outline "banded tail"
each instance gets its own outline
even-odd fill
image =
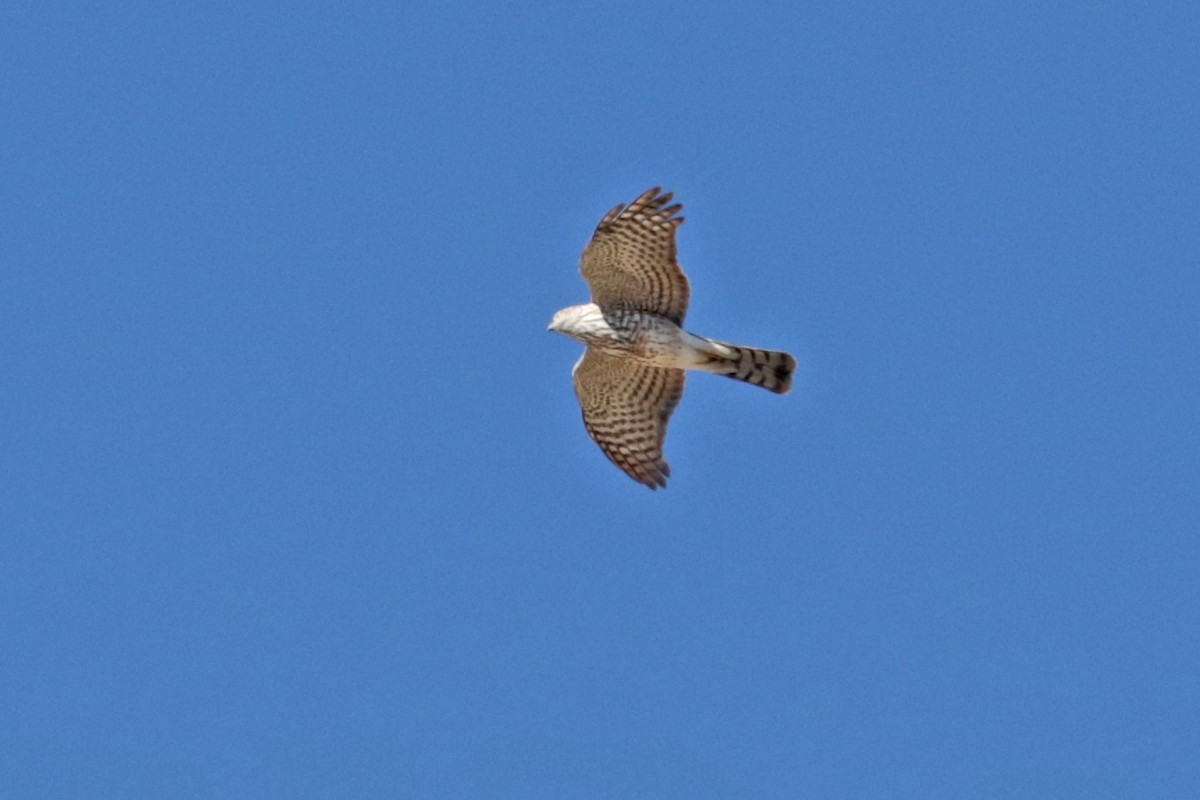
[[[706,339],[705,358],[699,369],[762,387],[774,393],[785,394],[790,390],[796,363],[795,358],[786,352],[757,349]]]

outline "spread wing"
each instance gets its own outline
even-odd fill
[[[670,469],[662,453],[668,420],[682,396],[685,378],[684,370],[651,367],[629,359],[611,356],[589,347],[573,370],[574,385],[588,433],[612,462],[636,481],[654,489],[665,486]]]
[[[653,187],[627,206],[618,205],[604,216],[581,257],[580,271],[591,289],[592,301],[601,307],[614,306],[654,312],[682,325],[689,301],[689,287],[687,279],[676,261],[675,233],[684,218],[676,215],[682,208],[681,204],[668,205],[674,194]]]

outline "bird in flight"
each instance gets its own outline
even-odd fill
[[[653,489],[664,487],[671,472],[662,452],[668,421],[682,396],[686,369],[709,372],[746,382],[780,394],[789,392],[796,363],[791,354],[730,344],[692,334],[682,328],[690,297],[688,280],[676,261],[675,231],[683,221],[681,204],[670,204],[673,196],[654,186],[627,205],[618,205],[603,217],[581,257],[580,270],[591,291],[592,302],[563,309],[555,314],[548,328],[585,343],[585,352],[571,373],[587,432],[611,461],[634,480]]]

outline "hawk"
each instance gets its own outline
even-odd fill
[[[618,205],[603,217],[581,257],[580,270],[591,291],[592,302],[556,312],[548,328],[585,343],[585,352],[572,371],[573,382],[587,432],[611,461],[633,479],[653,490],[665,486],[670,472],[662,451],[669,418],[682,397],[686,369],[709,372],[746,382],[780,394],[788,393],[796,363],[789,353],[733,345],[692,334],[682,329],[690,295],[688,281],[676,260],[675,231],[683,221],[681,204],[670,204],[673,194],[654,186],[627,205]]]

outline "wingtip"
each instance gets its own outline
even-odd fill
[[[665,489],[671,473],[669,465],[665,460],[661,460],[655,465],[657,468],[655,472],[647,476],[646,485],[654,491],[660,488]]]
[[[670,472],[669,466],[665,461],[661,461],[657,464],[645,464],[638,468],[622,468],[630,478],[653,491],[666,488]]]

